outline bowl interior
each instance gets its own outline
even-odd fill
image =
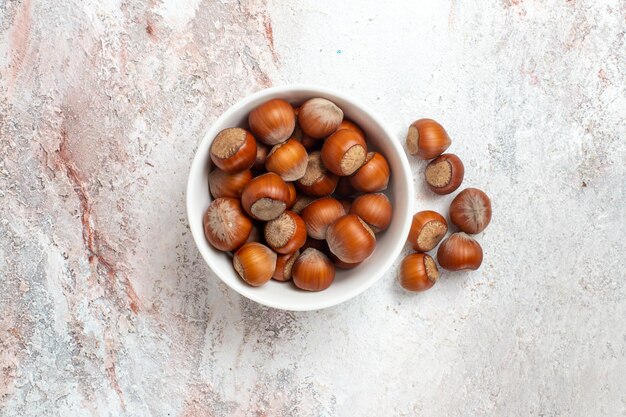
[[[269,88],[244,99],[232,107],[218,119],[208,132],[201,143],[194,159],[190,173],[187,191],[187,205],[190,227],[196,243],[204,259],[215,273],[229,286],[241,294],[264,305],[289,310],[314,310],[338,304],[359,294],[379,279],[390,267],[402,249],[410,224],[413,193],[410,169],[404,151],[398,142],[373,114],[353,99],[333,91],[316,87],[293,86]],[[233,269],[231,257],[211,247],[204,237],[202,220],[204,212],[212,200],[208,188],[208,176],[211,166],[209,155],[210,144],[218,132],[227,127],[247,127],[247,116],[252,109],[271,98],[282,98],[295,105],[313,97],[323,97],[333,101],[344,111],[345,116],[360,125],[367,135],[369,148],[383,153],[388,160],[391,170],[390,184],[386,192],[393,206],[394,216],[388,230],[377,235],[377,247],[373,254],[359,266],[351,270],[337,270],[335,281],[327,290],[315,293],[299,290],[290,282],[285,283],[272,280],[264,286],[255,288],[246,284]]]

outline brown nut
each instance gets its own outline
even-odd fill
[[[337,175],[344,176],[351,175],[364,164],[367,153],[367,146],[364,139],[356,131],[345,129],[334,133],[326,139],[322,147],[321,154],[322,160],[327,169]]]
[[[297,192],[295,186],[293,182],[286,182],[286,184],[289,190],[289,199],[287,205],[287,209],[291,209],[294,205],[296,202],[298,197]],[[295,213],[298,214],[300,213]]]
[[[209,190],[213,198],[227,197],[236,198],[240,198],[244,186],[253,178],[251,170],[246,170],[231,174],[226,173],[219,169],[215,169],[210,172],[208,178],[209,186]]]
[[[407,290],[412,291],[424,291],[430,288],[435,284],[439,277],[439,272],[435,262],[429,255],[421,253],[416,253],[408,255],[404,258],[400,266],[399,273],[399,277],[400,285]]]
[[[435,248],[444,237],[449,229],[445,217],[434,211],[427,210],[418,212],[413,216],[411,228],[407,239],[412,248],[416,251],[423,252],[427,252]]]
[[[347,130],[351,130],[357,133],[365,140],[366,137],[364,132],[357,124],[350,120],[344,118],[337,129],[337,131],[347,129]]]
[[[220,131],[213,141],[210,148],[210,156],[212,161],[218,168],[227,173],[234,173],[248,169],[255,163],[257,149],[255,138],[246,130],[239,128],[230,128]]]
[[[264,233],[265,240],[270,247],[279,254],[283,254],[292,253],[301,248],[305,243],[307,236],[307,227],[300,216],[290,211],[285,211],[275,219],[269,221],[265,224]]]
[[[290,280],[292,276],[292,268],[295,261],[300,254],[299,250],[293,253],[278,255],[274,274],[272,277],[275,280],[284,282]]]
[[[365,194],[356,198],[352,204],[349,213],[357,215],[370,226],[371,229],[376,233],[386,230],[391,222],[392,216],[392,206],[387,196],[381,193],[375,193],[373,194]]]
[[[273,146],[266,159],[265,166],[268,172],[273,172],[279,175],[285,181],[294,181],[303,177],[307,168],[308,160],[308,155],[306,150],[302,144],[296,140],[292,138],[283,143]]]
[[[307,234],[312,238],[321,240],[326,238],[327,229],[332,223],[340,217],[344,216],[346,213],[341,203],[335,199],[330,197],[325,197],[312,202],[302,210],[301,214],[306,226]]]
[[[450,271],[469,270],[475,270],[479,268],[483,259],[483,252],[480,244],[468,235],[462,232],[453,234],[441,243],[437,253],[437,259],[441,267]]]
[[[257,143],[257,151],[255,161],[252,167],[253,170],[258,171],[265,171],[265,162],[271,148],[268,146],[261,143]]]
[[[369,152],[363,165],[357,170],[355,174],[350,177],[350,184],[357,190],[363,192],[371,193],[383,191],[387,188],[389,180],[390,172],[389,166],[384,156],[377,152]]]
[[[290,194],[289,189],[285,182],[275,173],[267,173],[252,179],[244,188],[241,199],[244,210],[252,217],[257,220],[268,221],[274,219],[284,212],[290,200]]]
[[[326,99],[320,98],[314,98],[306,101],[300,108],[298,116],[298,121],[300,126],[305,134],[313,138],[319,139],[327,136],[336,131],[340,124],[343,118],[343,113],[341,109],[332,102]]]
[[[327,230],[327,243],[331,252],[341,260],[348,263],[356,263],[361,262],[370,256],[374,250],[376,245],[376,239],[374,233],[371,229],[359,216],[353,214],[349,214],[336,220]]]
[[[453,154],[442,154],[428,164],[425,170],[425,176],[426,182],[430,189],[437,194],[442,195],[449,194],[458,189],[462,182],[464,177],[464,166],[459,157]]]
[[[230,198],[217,198],[211,202],[203,218],[204,232],[208,242],[218,250],[227,252],[238,248],[245,243],[252,230],[253,226],[252,221],[246,216],[238,199]]]
[[[334,191],[337,185],[339,177],[328,171],[322,162],[320,152],[314,151],[309,154],[307,167],[304,176],[297,181],[297,187],[305,194],[316,197],[321,197],[329,195]]]
[[[407,146],[409,153],[425,160],[433,159],[443,153],[450,146],[451,141],[445,129],[437,122],[431,119],[419,119],[412,124],[409,128],[406,140]]]
[[[301,214],[302,210],[312,202],[315,201],[315,198],[305,195],[298,195],[294,204],[291,210],[297,214]]]
[[[243,280],[252,286],[260,286],[268,282],[272,277],[275,271],[277,256],[271,249],[257,242],[245,243],[234,255],[233,260],[233,265],[236,271]]]
[[[467,188],[459,193],[452,201],[450,207],[450,217],[453,224],[463,231],[470,234],[476,234],[482,232],[490,222],[492,214],[491,202],[488,196],[481,190],[474,188]]]
[[[296,121],[294,109],[289,103],[284,100],[278,99],[272,99],[262,104],[250,112],[248,120],[250,128],[256,137],[262,142],[268,145],[275,145],[285,141],[290,138],[294,130]]]
[[[294,283],[298,288],[309,291],[321,291],[327,289],[333,282],[335,275],[335,267],[325,254],[315,249],[309,247],[297,258],[292,267],[292,276]]]

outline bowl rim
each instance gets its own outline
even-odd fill
[[[405,244],[406,239],[398,239],[392,248],[391,254],[371,277],[352,290],[331,299],[301,306],[281,304],[269,301],[257,295],[253,291],[243,292],[231,285],[214,263],[212,258],[209,254],[202,250],[201,245],[208,245],[204,233],[196,233],[192,225],[191,214],[194,200],[191,196],[191,191],[193,187],[192,178],[193,173],[202,170],[207,158],[199,152],[215,133],[215,126],[219,126],[226,119],[240,111],[250,103],[261,98],[270,99],[278,95],[296,91],[310,91],[323,97],[334,97],[350,103],[368,115],[374,123],[378,124],[392,146],[399,156],[400,166],[403,175],[410,179],[412,174],[406,153],[399,140],[395,140],[396,136],[374,111],[358,99],[332,88],[311,84],[287,84],[262,89],[244,97],[232,105],[215,120],[211,124],[202,138],[197,144],[193,160],[189,169],[185,193],[187,216],[187,221],[197,249],[206,263],[214,274],[231,289],[246,298],[268,307],[289,311],[311,311],[323,309],[341,304],[363,293],[382,278],[391,267],[400,254]],[[407,202],[408,211],[401,228],[402,236],[407,236],[410,230],[414,200],[414,190],[411,185],[412,181],[408,180],[408,185],[405,195]]]

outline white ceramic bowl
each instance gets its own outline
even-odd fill
[[[321,87],[304,85],[292,85],[265,89],[249,96],[235,104],[219,118],[207,132],[196,153],[189,174],[186,199],[189,223],[196,245],[207,264],[224,283],[245,297],[267,306],[288,310],[315,310],[339,304],[360,294],[381,278],[401,252],[411,224],[413,198],[412,176],[405,153],[399,141],[373,112],[356,100],[342,93]],[[386,192],[393,205],[393,219],[387,231],[377,234],[377,245],[373,254],[359,266],[351,270],[337,270],[335,281],[326,291],[310,292],[299,290],[290,282],[285,283],[272,280],[262,287],[251,287],[238,276],[233,267],[231,257],[211,247],[205,238],[203,228],[203,215],[212,200],[208,188],[208,175],[211,165],[209,150],[211,143],[218,132],[229,127],[247,127],[247,119],[250,111],[267,100],[274,98],[282,98],[294,104],[299,104],[312,97],[323,97],[335,102],[344,112],[345,116],[358,124],[365,132],[368,138],[368,147],[385,155],[391,168],[391,176],[389,186]]]

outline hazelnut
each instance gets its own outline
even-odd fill
[[[483,252],[481,247],[478,242],[463,232],[453,234],[441,243],[437,253],[437,259],[441,267],[447,270],[453,271],[468,270],[475,270],[479,268],[483,259]]]
[[[297,214],[301,214],[302,210],[312,202],[315,201],[315,198],[308,196],[304,195],[301,195],[297,196],[296,200],[291,210]]]
[[[244,244],[251,232],[253,225],[251,220],[247,217],[243,211],[239,200],[232,198],[217,198],[211,202],[204,216],[203,222],[205,235],[208,241],[212,246],[221,251],[231,251],[239,247]]]
[[[316,197],[321,197],[329,195],[335,190],[338,182],[338,176],[328,171],[322,162],[320,152],[315,151],[309,154],[307,167],[304,176],[297,181],[297,187],[305,194]]]
[[[214,198],[227,197],[236,198],[240,198],[244,187],[252,178],[252,173],[250,170],[246,170],[231,174],[226,173],[219,169],[215,169],[210,172],[208,177],[209,187],[209,191]]]
[[[406,140],[407,146],[409,153],[425,160],[433,159],[443,153],[450,146],[451,141],[445,129],[437,122],[431,119],[419,119],[412,124],[409,128]]]
[[[335,267],[325,254],[315,249],[309,247],[297,258],[292,267],[292,276],[294,283],[298,288],[309,291],[321,291],[327,289],[333,282],[335,275]]]
[[[337,131],[347,129],[347,130],[351,130],[357,133],[364,139],[366,138],[364,131],[355,123],[352,121],[344,118],[337,129]]]
[[[274,275],[277,257],[276,253],[267,247],[257,242],[253,242],[245,244],[237,250],[233,258],[233,265],[236,271],[245,282],[252,286],[260,286],[268,282]]]
[[[340,217],[344,216],[346,213],[341,203],[335,199],[330,197],[325,197],[312,202],[302,210],[301,216],[306,225],[307,235],[315,239],[325,239],[328,227],[336,220]]]
[[[227,173],[234,173],[248,169],[255,163],[257,149],[256,146],[256,141],[252,135],[244,129],[238,128],[229,128],[223,130],[216,136],[211,145],[210,150],[211,160],[218,168]]]
[[[425,170],[425,174],[426,182],[430,189],[437,194],[442,195],[449,194],[456,190],[462,183],[464,175],[464,166],[459,157],[453,154],[442,154],[428,164]]]
[[[321,154],[322,161],[327,168],[336,175],[347,176],[352,174],[364,164],[367,153],[367,146],[364,139],[356,132],[352,130],[344,129],[334,133],[326,139],[322,147]]]
[[[448,226],[444,217],[435,211],[426,210],[418,212],[413,216],[412,223],[408,238],[408,242],[414,250],[421,252],[427,252],[435,248],[440,241],[444,238],[448,230]]]
[[[352,214],[348,214],[336,220],[327,230],[327,243],[331,252],[341,260],[348,263],[356,263],[361,262],[370,256],[374,250],[376,245],[376,241],[374,233],[371,229],[359,216]]]
[[[350,177],[350,184],[357,190],[363,192],[372,193],[382,191],[386,189],[388,185],[390,173],[389,165],[382,154],[375,152],[369,152],[366,157],[365,163],[357,170],[355,174]]]
[[[341,109],[332,102],[326,99],[320,98],[314,98],[306,101],[300,108],[298,116],[298,122],[304,133],[309,136],[317,139],[325,137],[336,131],[340,124],[343,118],[343,113]]]
[[[307,226],[300,216],[290,211],[286,211],[275,219],[268,221],[265,225],[264,234],[265,240],[270,247],[279,254],[283,254],[292,253],[301,248],[305,243],[307,236]]]
[[[295,261],[300,254],[299,250],[293,253],[278,255],[274,274],[272,278],[278,281],[289,281],[292,276],[292,268]]]
[[[250,112],[248,120],[251,131],[253,132],[260,141],[268,145],[274,145],[285,141],[289,139],[295,128],[295,115],[294,110],[290,104],[284,100],[278,99],[272,99],[262,104]]]
[[[252,217],[257,220],[268,221],[274,219],[284,212],[290,200],[290,194],[289,189],[285,182],[275,173],[267,173],[252,179],[244,188],[241,199],[244,210]]]
[[[392,206],[387,196],[381,193],[376,193],[372,194],[365,194],[360,196],[355,199],[350,208],[350,213],[357,215],[370,226],[371,229],[376,233],[386,230],[391,222],[392,216]]]
[[[271,148],[261,143],[257,143],[257,151],[255,161],[252,167],[255,171],[265,171],[265,162]]]
[[[305,173],[308,163],[308,155],[306,150],[300,142],[292,138],[283,143],[275,145],[269,153],[266,159],[265,166],[268,172],[273,172],[279,175],[285,181],[294,181],[303,177]]]
[[[287,205],[287,209],[291,209],[294,205],[295,204],[298,197],[297,192],[295,186],[293,182],[286,182],[286,184],[289,190],[289,199]]]
[[[481,190],[474,188],[467,188],[459,193],[452,201],[450,207],[450,217],[453,224],[463,231],[470,234],[476,234],[482,232],[490,222],[492,214],[491,202],[488,196]]]
[[[416,253],[406,256],[402,262],[399,271],[399,280],[402,287],[410,291],[424,291],[430,288],[435,284],[439,277],[439,272],[435,262],[429,255],[421,253]]]

